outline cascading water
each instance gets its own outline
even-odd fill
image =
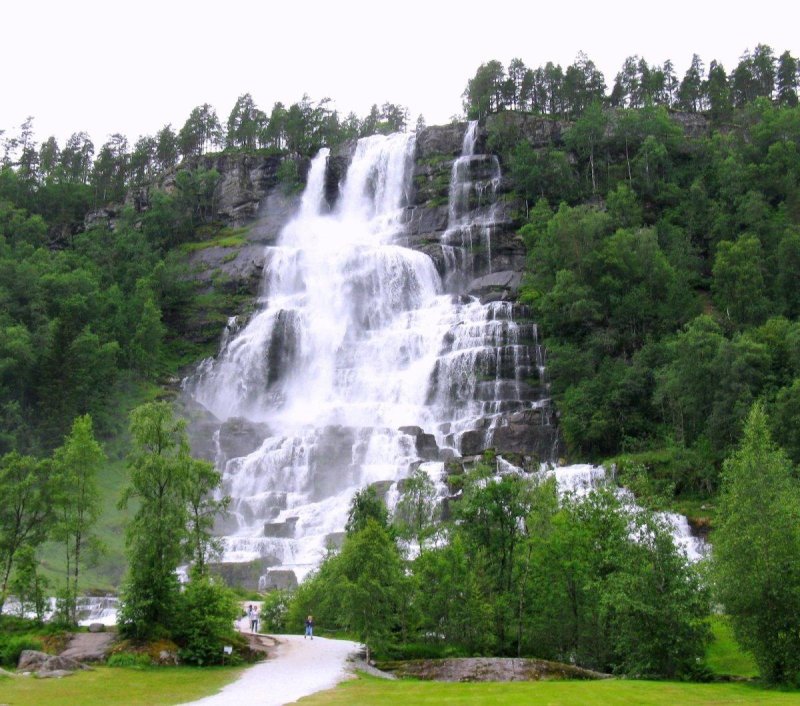
[[[465,274],[471,274],[476,251],[483,251],[487,271],[492,272],[492,233],[497,224],[496,215],[496,195],[501,176],[499,162],[495,155],[475,153],[477,141],[478,121],[471,121],[468,126],[463,139],[461,154],[452,165],[447,229],[442,237],[442,248],[447,270],[447,280],[457,280]]]
[[[333,212],[323,198],[326,150],[313,160],[298,216],[284,228],[278,245],[267,250],[261,309],[241,331],[225,338],[218,358],[204,362],[185,388],[221,422],[243,418],[263,430],[261,447],[244,455],[226,453],[219,442],[218,462],[223,469],[223,490],[233,498],[231,518],[226,526],[226,561],[258,561],[273,568],[267,574],[289,569],[301,576],[320,560],[326,544],[341,535],[352,493],[369,483],[385,489],[420,466],[439,482],[442,470],[440,448],[457,455],[470,434],[488,442],[504,414],[534,410],[547,404],[540,381],[543,362],[534,324],[514,322],[510,302],[482,303],[474,297],[451,294],[428,256],[400,245],[415,148],[413,135],[394,135],[360,139]],[[473,172],[476,124],[470,124],[464,143],[465,156],[456,161],[451,184],[451,235],[469,230],[469,206],[480,189],[461,175]],[[487,216],[478,203],[478,221]]]

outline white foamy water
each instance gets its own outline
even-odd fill
[[[593,490],[606,484],[607,478],[605,467],[588,464],[575,464],[575,465],[552,468],[545,467],[543,471],[545,475],[555,477],[559,494],[571,494],[578,498],[584,497]],[[698,561],[706,555],[709,547],[704,540],[692,535],[689,523],[686,517],[677,513],[667,512],[660,512],[655,515],[664,521],[665,525],[671,529],[673,540],[678,548],[684,552],[690,561]],[[627,488],[613,488],[624,504],[634,511],[638,509],[633,495]]]
[[[489,437],[500,414],[534,408],[547,402],[534,398],[526,381],[541,374],[543,363],[534,325],[514,322],[511,303],[482,304],[473,297],[448,295],[431,258],[401,245],[415,150],[414,136],[399,134],[360,139],[333,211],[323,199],[327,149],[314,158],[298,215],[286,225],[276,246],[268,248],[262,292],[262,308],[243,329],[225,334],[219,356],[204,362],[185,386],[192,396],[221,421],[241,417],[269,429],[259,448],[244,457],[220,457],[224,490],[233,500],[224,559],[231,561],[259,560],[302,576],[320,560],[326,543],[342,533],[352,493],[368,484],[379,483],[390,503],[398,499],[394,484],[422,463],[432,478],[442,475],[442,462],[420,450],[419,433],[434,435],[437,445],[458,451],[463,432],[480,429]],[[458,227],[466,227],[474,183],[453,177],[450,201],[459,203],[454,218]],[[473,159],[476,125],[471,123],[465,136],[466,166]]]

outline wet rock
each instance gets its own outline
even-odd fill
[[[106,626],[102,623],[91,623],[88,627],[88,633],[101,633],[106,631]]]
[[[342,531],[338,532],[333,532],[326,535],[324,543],[324,547],[329,548],[340,549],[343,543],[346,536],[346,532]]]
[[[453,123],[449,125],[426,127],[417,134],[416,145],[416,160],[421,161],[429,160],[445,154],[455,158],[460,155],[467,123]]]
[[[209,570],[214,574],[222,577],[227,585],[253,590],[259,590],[260,578],[268,571],[269,567],[280,564],[280,560],[276,557],[264,557],[254,561],[234,563],[225,562],[209,564]]]
[[[264,537],[291,538],[295,536],[295,530],[299,517],[288,517],[284,522],[266,523],[264,526]]]
[[[522,278],[521,272],[510,270],[494,272],[472,280],[468,286],[469,293],[482,298],[482,301],[488,295],[496,293],[501,293],[503,299],[510,298],[515,298],[520,286]]]
[[[468,430],[462,434],[460,442],[460,448],[462,455],[477,455],[483,453],[486,449],[491,447],[491,437],[487,437],[485,430]]]
[[[265,576],[265,581],[263,585],[263,589],[279,589],[290,590],[296,588],[298,585],[296,574],[291,569],[269,569]]]
[[[426,434],[421,427],[415,426],[404,426],[399,428],[400,432],[408,435],[414,437],[416,452],[422,460],[429,461],[436,461],[440,460],[440,451],[433,434]]]
[[[369,488],[373,489],[378,497],[385,500],[388,493],[394,484],[394,481],[388,480],[383,480],[381,481],[377,481],[369,484]]]
[[[239,417],[232,417],[221,424],[219,431],[219,449],[226,459],[246,456],[259,448],[264,440],[269,434],[269,427],[265,424],[258,423]]]
[[[563,132],[572,124],[565,121],[551,119],[541,116],[510,111],[489,115],[486,121],[486,131],[508,135],[512,140],[525,139],[535,148],[541,148],[563,143]]]
[[[496,429],[493,439],[493,446],[500,451],[530,454],[537,456],[542,461],[558,457],[560,446],[560,437],[557,427],[550,426],[535,428],[519,426],[509,426]]]
[[[438,245],[442,234],[448,226],[448,204],[438,204],[424,203],[407,210],[406,234],[409,239],[408,243],[410,247],[418,248],[425,245],[434,243]]]
[[[330,209],[334,208],[338,200],[340,193],[340,189],[346,175],[347,170],[352,156],[339,154],[329,157],[326,166],[324,182],[324,195],[325,201]]]

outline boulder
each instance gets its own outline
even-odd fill
[[[180,662],[178,653],[176,651],[164,649],[159,651],[159,653],[156,662],[160,665],[176,666]]]
[[[70,640],[66,648],[62,651],[60,656],[82,663],[89,662],[101,662],[105,660],[110,652],[116,636],[115,632],[106,632],[106,627],[99,623],[95,623],[90,626],[90,633],[75,633]]]
[[[33,672],[39,673],[44,672],[66,671],[70,672],[89,668],[77,661],[68,657],[57,655],[51,655],[40,651],[30,650],[23,650],[20,655],[17,667],[18,671]]]

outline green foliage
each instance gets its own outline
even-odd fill
[[[0,634],[0,664],[5,667],[16,668],[21,652],[25,650],[30,650],[43,651],[43,643],[37,638],[27,635],[6,635]]]
[[[19,602],[20,617],[29,613],[34,614],[39,622],[43,621],[48,604],[48,590],[50,586],[49,582],[39,571],[35,548],[29,545],[25,545],[18,550],[15,562],[14,574],[9,584],[9,589]]]
[[[307,615],[313,615],[317,626],[340,627],[356,635],[367,647],[368,653],[373,650],[383,651],[396,640],[399,634],[405,634],[408,627],[409,584],[404,574],[399,551],[387,528],[370,515],[359,529],[350,529],[339,553],[328,555],[317,570],[298,589],[289,608],[287,620],[289,627],[299,629]]]
[[[117,667],[137,669],[143,669],[152,665],[152,660],[147,653],[129,652],[120,652],[110,655],[106,662],[107,667]]]
[[[455,534],[445,546],[423,550],[414,562],[413,568],[417,589],[414,596],[416,609],[419,615],[420,632],[428,638],[427,642],[454,650],[461,650],[467,655],[492,653],[496,645],[493,605],[485,591],[481,574],[472,562],[472,556],[460,535]]]
[[[431,536],[435,530],[435,522],[438,513],[436,503],[436,496],[434,484],[429,475],[421,469],[417,469],[412,475],[403,481],[401,496],[396,506],[393,521],[394,525],[398,528],[398,536],[422,545],[425,539]]]
[[[295,193],[301,190],[303,185],[297,161],[293,159],[284,159],[279,166],[277,173],[277,178],[280,184],[282,184],[285,190],[290,193]]]
[[[710,623],[714,639],[709,643],[706,654],[705,661],[710,671],[715,675],[734,676],[749,678],[758,677],[758,669],[751,655],[741,650],[734,637],[729,617],[724,615],[712,615]]]
[[[796,684],[800,676],[800,636],[796,627],[800,622],[800,573],[795,560],[800,548],[800,492],[791,464],[782,450],[775,446],[768,429],[767,417],[761,404],[756,404],[748,417],[741,445],[725,462],[720,505],[713,548],[716,593],[730,617],[737,641],[754,655],[762,677],[771,682]]]
[[[364,530],[371,519],[384,529],[388,527],[388,512],[384,503],[378,496],[374,487],[368,486],[357,491],[351,501],[345,528],[349,535]]]
[[[761,269],[763,260],[759,239],[750,235],[743,235],[735,242],[722,241],[719,245],[713,268],[713,290],[716,304],[736,326],[759,324],[763,322],[766,317],[768,302],[764,294],[764,281]]]
[[[267,593],[263,598],[260,616],[261,625],[263,626],[262,630],[277,633],[285,633],[290,627],[288,620],[290,602],[292,597],[290,592],[282,589],[277,589]]]
[[[227,645],[232,646],[237,637],[233,628],[233,622],[239,615],[239,606],[236,596],[217,579],[205,576],[195,576],[187,585],[177,601],[173,633],[174,638],[181,648],[180,655],[182,660],[199,666],[222,663],[225,656],[222,648]]]
[[[669,526],[655,513],[624,504],[610,491],[596,491],[585,497],[557,497],[555,483],[522,473],[496,473],[489,457],[463,476],[463,493],[455,505],[453,522],[440,529],[441,542],[426,547],[407,565],[409,601],[398,618],[396,635],[410,635],[401,644],[384,644],[391,654],[400,654],[408,642],[429,654],[490,655],[537,656],[628,675],[690,677],[699,673],[704,647],[709,638],[707,623],[709,601],[705,578],[675,546]],[[343,558],[360,546],[347,540],[340,554],[326,560],[310,584],[301,586],[296,597],[306,610],[317,600],[316,614],[334,615],[348,599],[340,594],[349,583],[340,579]]]
[[[98,546],[94,528],[100,512],[100,496],[96,478],[107,457],[94,437],[91,417],[86,415],[75,420],[70,434],[61,447],[53,453],[56,490],[56,523],[53,535],[54,539],[63,542],[65,547],[65,561],[67,616],[73,624],[77,623],[75,608],[78,595],[81,563],[87,563],[89,550]]]
[[[193,459],[189,454],[184,422],[175,420],[170,406],[162,401],[139,406],[131,415],[131,431],[133,446],[128,461],[130,484],[123,493],[120,506],[124,508],[131,499],[137,499],[138,508],[126,531],[126,549],[129,560],[129,572],[124,588],[119,622],[122,635],[140,639],[169,633],[175,624],[181,603],[181,595],[175,570],[185,557],[194,560],[191,583],[198,582],[198,592],[205,585],[208,592],[217,587],[207,587],[206,563],[215,545],[210,532],[215,515],[227,503],[208,499],[220,482],[220,474],[207,462]],[[200,628],[195,623],[192,628],[184,627],[184,640],[196,639],[188,636]]]
[[[12,452],[0,457],[0,582],[0,611],[8,594],[9,582],[14,565],[26,548],[35,549],[45,540],[53,520],[52,485],[49,481],[49,462]]]
[[[526,638],[544,651],[563,660],[571,655],[580,664],[627,674],[675,676],[692,674],[708,638],[705,622],[709,605],[697,571],[675,547],[668,529],[650,513],[623,507],[611,492],[595,492],[583,499],[567,499],[562,508],[553,518],[550,532],[539,542],[534,554],[536,560],[529,575],[533,619]]]

